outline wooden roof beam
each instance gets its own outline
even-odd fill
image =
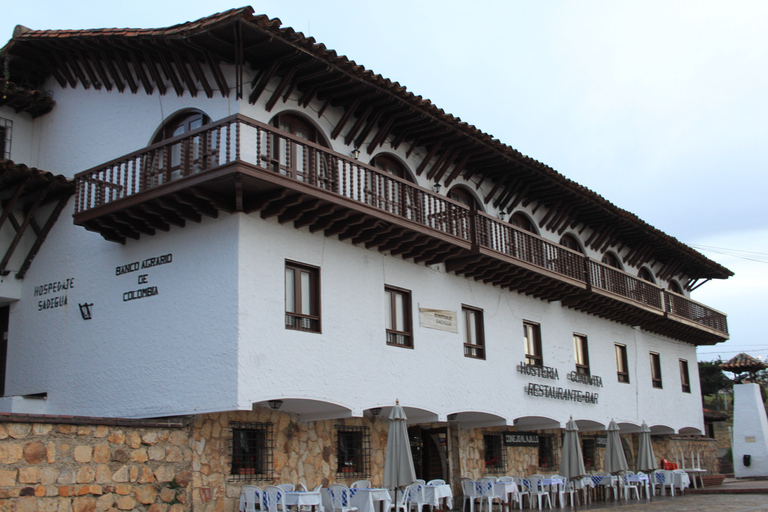
[[[185,220],[174,211],[160,206],[147,203],[142,203],[137,206],[150,215],[158,217],[161,222],[167,223],[181,228],[185,227]]]

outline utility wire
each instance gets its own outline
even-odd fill
[[[763,263],[768,263],[768,253],[752,251],[748,251],[724,248],[692,244],[687,244],[691,247],[698,250],[711,252],[734,257],[741,259]]]

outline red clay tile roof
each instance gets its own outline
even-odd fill
[[[752,357],[742,352],[730,360],[720,365],[720,369],[734,373],[751,372],[755,372],[763,369],[768,368],[768,365],[759,360]]]
[[[242,7],[166,28],[138,29],[43,30],[37,31],[22,28],[14,33],[14,37],[5,48],[6,52],[13,53],[17,47],[29,42],[98,39],[106,39],[118,45],[130,39],[158,39],[186,42],[193,36],[238,23],[246,30],[266,32],[304,55],[308,54],[324,62],[344,74],[391,95],[420,112],[419,117],[449,127],[451,131],[512,161],[507,177],[494,175],[493,179],[507,182],[513,180],[515,173],[532,172],[557,188],[562,196],[579,203],[583,211],[589,210],[589,217],[600,217],[599,224],[616,226],[621,238],[630,238],[629,233],[635,233],[632,243],[637,246],[652,245],[661,262],[680,259],[685,262],[684,272],[695,278],[726,278],[732,276],[733,272],[640,219],[635,215],[616,206],[598,194],[567,178],[550,167],[521,153],[488,134],[435,106],[430,100],[411,93],[403,86],[371,71],[309,37],[288,27],[282,27],[279,18],[271,19],[264,15],[254,16],[252,7]],[[234,55],[225,58],[218,54],[218,58],[233,63]],[[213,47],[218,43],[211,39],[206,42]]]
[[[75,190],[74,180],[68,178],[35,168],[31,168],[23,164],[18,164],[11,160],[4,160],[0,159],[0,191],[13,187],[26,180],[25,192],[33,192],[47,186],[53,181],[53,187],[46,196],[46,202],[59,198],[65,195],[71,196]]]
[[[24,111],[32,115],[32,117],[37,117],[51,111],[55,103],[52,98],[42,91],[36,90],[32,90],[20,87],[13,83],[0,78],[0,107],[4,106],[8,106],[14,109],[18,112]]]

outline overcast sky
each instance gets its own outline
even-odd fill
[[[726,281],[706,283],[692,297],[729,315],[730,342],[699,349],[699,360],[729,359],[741,351],[768,359],[768,341],[760,323],[768,305],[768,209],[765,198],[768,182],[768,1],[741,1],[491,0],[459,1],[454,0],[366,2],[358,0],[308,0],[252,1],[255,12],[273,17],[374,71],[433,101],[439,107],[592,190],[737,273]],[[244,5],[212,0],[106,2],[80,0],[76,2],[28,0],[5,3],[0,21],[0,41],[9,39],[16,23],[35,29],[130,28],[166,27]]]

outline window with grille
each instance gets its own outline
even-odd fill
[[[652,384],[654,388],[662,388],[662,381],[660,361],[660,357],[658,353],[650,352],[651,373],[652,379]]]
[[[552,434],[539,434],[539,446],[538,461],[540,469],[557,469],[558,465],[557,456],[556,458],[557,452],[555,446],[555,436]]]
[[[356,426],[336,425],[337,447],[337,474],[345,478],[366,478],[370,477],[370,431],[368,426]]]
[[[529,322],[524,322],[524,338],[526,361],[527,365],[543,366],[543,359],[541,342],[540,325]]]
[[[389,345],[413,348],[413,343],[411,313],[411,295],[410,291],[388,286],[384,288],[386,301],[385,308],[386,338],[387,344]]]
[[[617,373],[618,381],[624,383],[629,383],[630,379],[628,369],[628,363],[627,356],[626,345],[619,344],[615,344],[615,350]]]
[[[263,480],[272,478],[273,442],[273,423],[236,422],[229,422],[232,430],[232,447],[231,480]]]
[[[596,468],[596,437],[582,437],[582,451],[583,461],[585,468]]]
[[[487,473],[502,473],[506,472],[506,460],[502,434],[498,433],[483,433],[484,449],[484,462]]]
[[[682,391],[686,393],[690,393],[691,391],[689,376],[688,368],[688,364],[687,360],[679,359],[681,380],[682,387]]]
[[[319,268],[288,261],[286,261],[285,274],[285,297],[286,313],[285,317],[286,329],[314,332],[320,332],[320,272]]]
[[[590,375],[590,371],[588,350],[587,337],[583,335],[575,334],[573,335],[576,369],[577,373],[585,375]]]
[[[485,359],[484,340],[483,310],[469,306],[462,305],[462,314],[464,318],[464,353],[465,357],[481,359]]]
[[[10,159],[11,141],[11,137],[12,121],[4,118],[0,118],[0,160]]]

